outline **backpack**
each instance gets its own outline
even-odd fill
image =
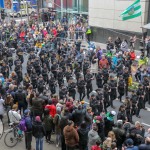
[[[27,131],[26,123],[25,118],[22,118],[19,123],[19,128],[20,130],[25,132],[26,131]]]

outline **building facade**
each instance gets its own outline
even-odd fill
[[[62,14],[66,14],[70,15],[77,14],[77,15],[79,14],[88,15],[88,7],[89,9],[88,4],[88,0],[54,0],[54,9],[58,11],[56,12],[60,12]]]
[[[142,14],[141,16],[136,18],[124,21],[122,21],[121,14],[124,10],[130,6],[135,0],[89,0],[89,24],[93,29],[93,35],[95,32],[96,40],[98,37],[97,33],[105,37],[101,40],[106,40],[105,36],[106,37],[108,37],[111,35],[116,37],[117,36],[123,37],[126,38],[130,35],[135,35],[139,36],[142,35],[143,31],[141,27],[145,24],[147,24],[149,19],[150,14],[149,13],[150,1],[148,0],[141,0]]]

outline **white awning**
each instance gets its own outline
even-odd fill
[[[146,29],[150,29],[150,23],[147,24],[142,27],[142,28]]]

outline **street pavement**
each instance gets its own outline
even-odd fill
[[[150,113],[150,105],[146,104],[146,106],[147,110],[141,110],[140,114],[141,118],[138,118],[134,116],[133,118],[133,122],[138,121],[140,121],[145,127],[145,129],[148,129],[150,126],[150,121],[149,117]],[[4,139],[5,133],[4,133],[3,137],[0,141],[0,150],[10,150],[8,149],[15,150],[25,150],[25,143],[23,138],[23,141],[19,142],[14,148],[10,148],[6,147],[4,143]],[[50,145],[46,143],[45,142],[44,140],[44,150],[48,150],[50,149],[54,150],[59,149],[55,147],[55,144],[52,144]],[[26,64],[28,55],[25,54],[24,57],[24,62],[22,66],[23,66],[23,73],[27,72],[26,71]],[[4,122],[4,128],[5,132],[7,132],[8,131],[7,118],[5,113]],[[114,103],[115,108],[116,106],[115,111],[117,112],[119,108],[119,107],[122,103],[118,102],[120,101],[115,100]],[[81,47],[85,49],[89,48],[88,47],[88,45],[86,41],[83,41]],[[106,45],[102,43],[96,43],[95,41],[95,45],[99,45],[102,49],[105,49],[106,47]],[[96,90],[97,89],[96,82],[97,81],[93,80],[93,90]],[[88,106],[89,102],[86,96],[84,100]],[[34,149],[35,147],[35,141],[33,137],[33,141],[32,143]],[[76,98],[76,100],[79,99],[79,95],[77,91]],[[140,52],[138,51],[136,51],[137,56],[140,56]],[[55,140],[55,136],[53,134],[52,136],[52,140]],[[115,110],[109,107],[108,110],[108,111]],[[57,93],[59,92],[59,88],[57,86]],[[13,57],[15,58],[15,53]],[[65,83],[66,85],[66,81],[65,79]],[[115,119],[116,121],[116,118]]]

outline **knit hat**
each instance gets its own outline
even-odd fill
[[[31,110],[27,109],[24,111],[24,115],[28,115],[28,114],[30,111]]]
[[[101,121],[102,121],[102,117],[100,116],[96,116],[96,120]]]
[[[40,122],[41,122],[40,116],[36,116],[35,121]]]

